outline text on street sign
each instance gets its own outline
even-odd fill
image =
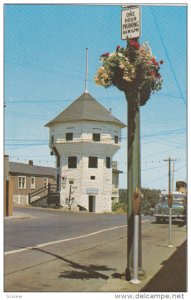
[[[133,8],[129,8],[121,11],[121,36],[122,40],[126,40],[127,38],[131,39],[135,38],[139,38],[141,34],[141,22],[140,7],[135,7]]]

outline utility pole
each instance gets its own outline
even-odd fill
[[[174,189],[174,171],[175,173],[174,166],[174,162],[173,160],[172,169],[172,192]]]
[[[175,160],[177,159],[173,159],[169,157],[168,159],[164,159],[164,161],[168,161],[168,198],[169,214],[169,231],[168,235],[169,239],[169,243],[168,247],[173,247],[172,242],[172,207],[173,197],[171,191],[171,162],[177,161]]]
[[[172,189],[171,188],[171,162],[177,161],[175,160],[177,159],[173,159],[169,157],[168,159],[164,159],[163,161],[168,161],[168,191],[170,194]]]

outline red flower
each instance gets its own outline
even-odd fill
[[[129,44],[136,49],[139,50],[140,46],[138,42],[134,40],[130,40]]]
[[[159,66],[159,63],[156,61],[154,61],[153,64],[157,66]]]
[[[116,50],[119,50],[120,48],[119,44],[116,48]]]
[[[154,64],[156,61],[155,57],[152,57],[151,60]]]
[[[108,57],[109,55],[108,51],[107,53],[102,54],[101,57]]]
[[[165,62],[162,60],[159,61],[161,65],[162,64]]]
[[[157,72],[156,77],[160,79],[161,77],[162,76],[158,73]]]

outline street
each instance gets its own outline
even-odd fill
[[[34,208],[18,208],[18,207],[13,210],[27,215],[31,218],[24,219],[10,220],[7,222],[5,222],[5,252],[7,251],[14,250],[26,247],[34,246],[39,244],[51,242],[57,240],[61,240],[74,237],[89,234],[101,230],[109,228],[123,225],[127,225],[126,215],[95,214],[83,213],[66,212],[55,210],[49,210]]]
[[[20,208],[16,210],[32,217],[25,219],[11,219],[5,221],[5,284],[5,291],[9,292],[18,291],[22,292],[29,291],[97,291],[128,290],[127,283],[124,279],[119,281],[119,275],[125,270],[127,262],[127,235],[126,216],[122,215],[71,213],[51,210],[24,208]],[[167,261],[168,257],[173,254],[176,249],[166,247],[168,242],[167,234],[167,224],[155,224],[154,218],[145,216],[142,221],[143,259],[143,264],[148,274],[147,279],[139,288],[143,287],[160,268],[161,261]],[[186,233],[185,226],[182,227],[177,224],[173,224],[173,236],[174,242],[177,246],[182,244],[186,237]],[[180,289],[185,290],[186,281],[184,280]],[[131,284],[131,290],[136,289]],[[180,273],[185,275],[186,270]],[[172,282],[176,282],[175,277]],[[174,287],[179,289],[178,285]]]
[[[119,215],[115,214],[98,214],[82,213],[66,212],[55,210],[48,210],[36,208],[23,208],[15,207],[13,211],[25,214],[31,218],[11,220],[5,223],[5,252],[22,248],[34,246],[44,243],[48,243],[54,241],[77,237],[78,236],[90,234],[98,231],[120,226],[127,226],[127,216],[124,214]],[[143,216],[142,220],[154,220],[154,218],[150,216]]]

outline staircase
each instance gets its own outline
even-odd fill
[[[31,206],[40,207],[44,207],[59,208],[61,207],[60,202],[60,197],[59,186],[56,184],[48,184],[48,186],[44,186],[44,187],[34,191],[35,192],[29,193],[29,203]]]
[[[61,207],[60,202],[60,192],[58,191],[54,192],[53,192],[48,195],[47,199],[47,203],[48,207],[52,207],[57,208]]]

